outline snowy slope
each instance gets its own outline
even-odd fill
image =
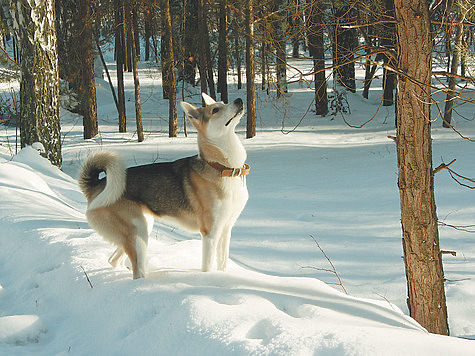
[[[112,248],[87,227],[83,213],[85,206],[73,179],[53,167],[32,148],[25,148],[12,162],[2,161],[0,173],[1,218],[0,263],[2,289],[0,293],[0,354],[26,354],[133,355],[171,355],[277,354],[281,355],[340,354],[378,355],[383,354],[446,354],[455,349],[458,354],[469,354],[473,349],[473,341],[430,335],[397,308],[385,302],[348,296],[315,279],[300,277],[280,277],[252,271],[233,263],[228,273],[200,273],[200,243],[197,239],[173,241],[172,232],[160,227],[161,233],[169,237],[168,241],[151,239],[149,273],[146,280],[132,281],[130,271],[110,269],[106,261]]]

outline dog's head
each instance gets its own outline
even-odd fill
[[[218,138],[234,132],[236,126],[243,115],[243,101],[240,99],[236,99],[231,103],[217,102],[205,93],[202,94],[206,107],[197,107],[185,102],[180,103],[185,114],[197,130],[199,134],[202,134],[211,139],[214,138]]]

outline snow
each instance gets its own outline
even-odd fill
[[[168,104],[161,100],[161,85],[153,64],[141,63],[145,142],[138,144],[134,132],[133,76],[125,78],[129,133],[117,134],[116,112],[107,82],[97,79],[98,108],[100,133],[95,139],[82,140],[81,116],[62,110],[63,172],[41,157],[38,148],[26,147],[14,156],[10,154],[15,137],[15,128],[2,128],[0,136],[0,355],[396,355],[474,355],[475,324],[475,247],[472,234],[440,226],[441,248],[457,251],[457,256],[444,255],[449,318],[452,337],[429,334],[407,315],[404,267],[402,256],[395,144],[386,136],[394,136],[393,108],[381,108],[373,121],[361,129],[351,129],[338,116],[316,117],[310,111],[295,131],[285,135],[279,129],[292,130],[306,112],[314,92],[299,84],[289,85],[290,95],[278,100],[259,91],[258,126],[256,138],[244,140],[245,116],[237,129],[247,150],[251,172],[247,179],[250,198],[232,233],[230,266],[227,272],[202,273],[200,237],[156,221],[148,247],[148,278],[134,281],[128,268],[112,268],[106,260],[115,249],[90,228],[85,219],[86,202],[75,182],[81,162],[92,150],[111,149],[122,155],[129,166],[156,161],[168,161],[196,153],[196,133],[189,127],[189,137],[168,138]],[[472,225],[475,218],[474,192],[455,184],[444,170],[436,175],[436,195],[439,219],[450,225]],[[458,158],[452,168],[467,176],[473,176],[473,145],[450,130],[441,129],[440,117],[433,127],[434,166]],[[351,110],[345,119],[355,125],[365,122],[377,111],[380,89],[378,80],[367,102],[359,93],[347,95]],[[460,105],[457,110],[471,120],[456,119],[457,128],[470,138],[475,136],[473,109]],[[330,269],[327,261],[310,236],[315,238],[335,266],[349,295],[343,293],[334,275],[317,269]],[[198,91],[187,87],[188,102],[200,103]],[[230,99],[246,95],[231,84]],[[308,62],[293,63],[305,72]]]

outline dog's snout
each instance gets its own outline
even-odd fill
[[[243,104],[243,102],[241,98],[238,98],[234,100],[234,104],[237,106],[242,106]]]

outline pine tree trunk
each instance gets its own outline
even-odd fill
[[[400,195],[404,258],[408,289],[408,304],[411,316],[430,332],[448,335],[447,309],[444,287],[444,275],[439,244],[432,164],[430,109],[430,88],[432,52],[432,44],[428,6],[426,0],[395,0],[395,9],[397,36],[398,58],[397,67],[405,74],[398,77],[397,107],[397,135],[398,183]]]
[[[377,64],[371,64],[370,56],[371,50],[373,43],[370,36],[374,33],[371,27],[367,27],[369,28],[363,30],[363,36],[365,41],[365,45],[366,49],[365,49],[367,57],[365,63],[365,75],[363,92],[362,96],[366,99],[370,98],[369,97],[369,90],[375,73],[377,68]]]
[[[170,5],[169,0],[160,0],[162,16],[162,29],[163,33],[162,40],[162,44],[165,48],[165,57],[162,57],[162,76],[164,83],[164,88],[166,85],[167,91],[167,98],[169,101],[169,137],[177,137],[177,121],[176,98],[176,81],[174,67],[173,36],[172,38],[172,23],[170,11]]]
[[[261,66],[260,65],[261,73],[261,89],[264,91],[268,85],[267,80],[268,63],[267,62],[267,52],[268,48],[267,41],[268,41],[266,27],[267,24],[265,20],[260,24],[261,30],[260,56]],[[264,14],[266,13],[266,9],[263,4],[261,8],[261,13]]]
[[[141,110],[140,89],[139,79],[138,75],[137,58],[137,53],[135,45],[135,31],[132,18],[133,14],[136,10],[135,6],[134,8],[129,8],[127,12],[127,24],[129,28],[130,36],[130,43],[132,51],[131,59],[134,82],[135,92],[135,100],[136,122],[138,142],[142,142],[144,140],[142,120]]]
[[[241,47],[239,39],[237,35],[235,34],[234,46],[235,48],[236,67],[237,75],[237,86],[238,90],[243,88],[242,87],[242,74],[241,55],[241,50],[240,52]]]
[[[277,87],[277,97],[279,97],[283,94],[288,92],[287,84],[286,71],[287,64],[286,57],[286,47],[285,36],[283,30],[283,25],[284,21],[282,13],[284,5],[282,0],[275,0],[276,8],[278,14],[274,22],[275,46],[276,65]]]
[[[201,68],[200,69],[200,76],[204,75],[206,80],[207,85],[209,89],[209,95],[214,99],[216,99],[216,92],[215,88],[213,71],[211,59],[211,53],[209,35],[208,25],[207,20],[208,6],[208,0],[198,0],[198,16],[199,34],[198,39],[200,42],[200,52],[199,59]]]
[[[151,11],[147,7],[144,20],[145,24],[144,25],[144,29],[145,35],[144,33],[145,47],[145,61],[149,61],[150,59],[150,42],[152,34],[152,24],[151,26],[152,19],[152,15]]]
[[[218,91],[221,97],[221,101],[228,103],[227,76],[228,63],[227,34],[227,0],[220,0],[219,19],[219,27],[218,50]]]
[[[141,54],[140,37],[140,33],[138,25],[138,13],[140,4],[137,2],[133,7],[134,9],[132,13],[132,25],[134,33],[133,38],[133,39],[135,46],[135,50],[137,61],[141,61]]]
[[[80,71],[79,82],[80,113],[83,117],[84,139],[88,139],[96,136],[98,132],[97,113],[94,67],[94,55],[92,25],[91,21],[90,0],[78,0],[78,16],[80,31],[78,31],[78,36],[76,44],[80,49],[77,51]]]
[[[396,77],[394,72],[385,68],[384,67],[383,76],[383,106],[392,106],[394,103],[393,93],[395,88],[395,81]],[[388,51],[392,51],[394,48],[394,43],[395,31],[394,24],[390,23],[385,25],[385,30],[382,37],[381,41],[381,45],[387,49]],[[394,0],[385,0],[386,12],[386,16],[390,18],[394,18]],[[394,67],[394,62],[391,56],[385,54],[383,57],[384,64],[390,67]]]
[[[317,2],[314,0],[308,0],[310,8],[310,12],[308,15],[308,43],[310,55],[313,57],[315,76],[314,74],[315,92],[315,107],[317,115],[326,115],[328,112],[328,108],[327,87],[325,69],[325,61],[324,44],[322,20],[321,10],[317,6]]]
[[[247,125],[246,138],[251,138],[255,136],[256,124],[256,112],[255,89],[254,83],[255,79],[255,61],[254,38],[254,15],[253,0],[247,0],[247,6],[245,10],[245,19],[246,41],[246,75],[247,97]]]
[[[352,92],[356,92],[355,71],[354,54],[358,42],[356,30],[351,28],[345,28],[340,24],[351,23],[356,20],[355,10],[351,9],[347,6],[339,5],[334,4],[334,11],[337,25],[335,26],[333,47],[334,51],[335,67],[336,79],[342,86]]]
[[[123,51],[124,53],[123,40],[124,28],[125,26],[123,21],[124,15],[123,16],[124,9],[123,0],[117,0],[116,5],[117,6],[116,13],[115,45],[116,51],[117,82],[118,92],[118,105],[119,127],[119,132],[126,132],[126,114],[125,103],[124,80],[123,74],[124,66],[124,61],[123,63],[124,56]]]
[[[456,76],[460,60],[460,52],[462,44],[463,28],[463,24],[461,21],[456,28],[455,42],[451,64],[451,72],[452,76],[449,76],[448,81],[447,95],[446,97],[444,113],[443,122],[443,127],[448,128],[451,126],[452,113],[454,104],[455,96],[456,98],[455,91],[456,81],[455,74]]]
[[[198,43],[197,31],[198,25],[197,2],[195,1],[184,1],[184,13],[185,17],[184,22],[184,38],[183,42],[184,50],[184,78],[186,82],[195,86],[196,84],[196,56],[199,47],[197,41]]]
[[[10,0],[10,7],[15,30],[21,45],[20,117],[20,135],[22,147],[38,142],[43,144],[46,156],[52,164],[61,167],[62,162],[61,149],[59,110],[59,80],[54,1],[38,0],[34,2],[28,1],[18,1]]]

